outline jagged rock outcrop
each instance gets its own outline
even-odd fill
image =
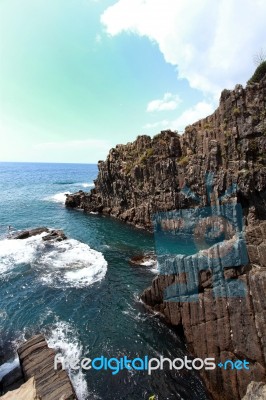
[[[244,88],[238,84],[233,91],[226,90],[222,92],[219,107],[212,115],[187,127],[183,135],[167,130],[153,137],[139,136],[134,142],[111,149],[106,161],[99,161],[99,173],[91,193],[80,192],[66,197],[67,207],[80,208],[87,212],[97,212],[111,215],[133,225],[153,231],[154,215],[156,224],[161,217],[161,228],[174,231],[178,230],[180,221],[168,211],[184,209],[197,210],[206,206],[220,209],[225,205],[240,204],[242,208],[245,237],[236,238],[227,228],[223,245],[215,245],[208,250],[216,255],[214,264],[212,256],[207,256],[204,264],[201,251],[197,254],[158,260],[165,269],[153,282],[151,287],[140,296],[149,309],[158,313],[170,324],[182,330],[191,351],[198,357],[213,357],[222,363],[227,359],[249,361],[249,370],[225,370],[221,368],[202,372],[207,386],[215,400],[238,400],[246,394],[248,384],[252,381],[266,382],[266,304],[265,300],[266,280],[266,76],[259,83],[251,84]],[[232,287],[239,285],[246,288],[245,295],[229,295],[226,279],[233,281]],[[235,243],[239,260],[223,257],[223,246],[231,246]],[[197,301],[185,301],[184,296],[192,295],[194,288],[198,287]],[[193,241],[207,228],[208,220],[205,226],[201,224],[199,232],[194,231]],[[241,264],[244,246],[247,250],[246,261]],[[180,283],[185,291],[179,293]],[[196,219],[191,211],[191,220]],[[159,216],[161,211],[165,218]]]

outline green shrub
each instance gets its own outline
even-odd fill
[[[147,157],[151,157],[154,153],[154,152],[153,148],[148,148],[150,149],[147,149],[146,153]]]
[[[205,123],[203,127],[205,130],[208,130],[212,128],[212,125],[209,123]]]
[[[179,159],[178,164],[180,166],[185,166],[189,163],[189,159],[188,156],[183,156]]]
[[[233,115],[236,117],[238,117],[240,114],[241,113],[239,108],[237,107],[236,106],[233,110]]]
[[[256,69],[253,75],[249,80],[247,83],[249,84],[253,83],[257,83],[260,82],[262,78],[266,75],[266,60],[263,60]]]

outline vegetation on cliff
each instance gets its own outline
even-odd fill
[[[249,79],[248,84],[257,83],[261,81],[266,75],[266,60],[262,61],[261,62],[256,69],[252,77]]]

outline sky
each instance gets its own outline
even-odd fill
[[[266,0],[54,0],[0,0],[0,161],[93,163],[106,158],[109,149],[117,144],[132,141],[140,134],[154,135],[165,129],[183,131],[186,126],[212,113],[218,105],[220,92],[225,88],[233,89],[236,83],[245,84],[255,70],[254,56],[266,50],[266,30],[265,26]]]

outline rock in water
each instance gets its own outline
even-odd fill
[[[143,254],[135,256],[134,256],[130,258],[129,262],[131,265],[138,266],[154,266],[156,263],[156,256],[153,254]]]
[[[49,229],[45,227],[39,227],[41,228],[30,229],[32,230],[27,230],[20,232],[17,234],[12,235],[10,238],[13,239],[25,239],[34,236],[39,235],[45,232],[48,233],[49,231]]]
[[[20,232],[17,234],[11,235],[13,236],[9,238],[12,239],[19,239],[21,240],[26,239],[33,236],[39,235],[43,233],[47,233],[47,235],[46,235],[41,238],[45,241],[51,241],[49,240],[56,241],[61,241],[67,239],[67,238],[63,231],[61,230],[53,230],[43,227],[39,228],[37,228]]]

